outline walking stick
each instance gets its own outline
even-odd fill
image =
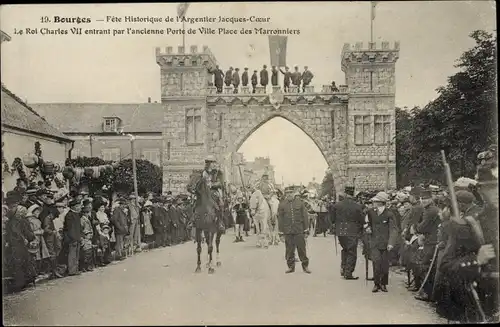
[[[369,262],[367,254],[365,254],[365,285],[369,284],[368,283],[369,278],[368,277],[368,270],[369,270],[368,268]]]
[[[338,250],[337,237],[335,233],[334,236],[335,248],[336,256],[338,256]]]

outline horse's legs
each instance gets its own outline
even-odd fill
[[[201,229],[197,228],[196,229],[195,236],[195,240],[197,244],[197,266],[195,272],[200,272],[201,270],[201,261],[202,243],[202,233]]]
[[[223,232],[217,232],[215,241],[216,247],[216,265],[221,267],[222,263],[220,259],[220,254],[219,250],[222,233]]]
[[[215,271],[212,265],[212,260],[213,260],[212,256],[213,250],[213,242],[215,234],[213,232],[209,231],[205,231],[205,237],[207,241],[208,249],[209,262],[208,267],[208,271],[209,273],[213,273]]]

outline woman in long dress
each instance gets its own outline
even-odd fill
[[[111,249],[110,245],[111,231],[110,222],[108,217],[106,213],[106,202],[99,202],[95,204],[97,208],[96,215],[98,222],[96,226],[96,230],[98,234],[98,247],[97,256],[99,266],[104,266],[110,263],[110,257]]]
[[[34,204],[28,208],[27,214],[26,218],[27,218],[30,224],[31,229],[36,237],[33,241],[28,244],[28,250],[35,260],[36,261],[37,273],[39,274],[41,273],[42,261],[51,257],[46,244],[44,237],[43,238],[44,232],[42,228],[42,223],[38,218],[41,212],[41,208],[38,204]]]
[[[153,204],[150,200],[147,200],[144,205],[143,211],[142,211],[144,226],[144,231],[145,239],[146,243],[151,243],[153,240],[154,231],[151,222],[151,218],[152,212],[151,208]]]

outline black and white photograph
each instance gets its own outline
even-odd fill
[[[498,111],[496,1],[323,1],[54,4],[4,4],[0,6],[1,54],[2,286],[3,326],[303,325],[456,324],[499,323]]]

